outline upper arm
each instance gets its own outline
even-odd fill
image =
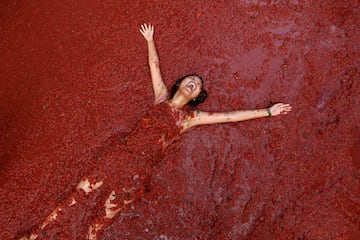
[[[168,96],[168,91],[166,86],[162,78],[160,68],[159,61],[149,61],[149,64],[151,76],[153,87],[155,98],[155,103],[159,103],[165,100]]]
[[[196,110],[192,115],[187,117],[184,124],[184,130],[199,125],[211,124],[222,123],[233,122],[234,120],[232,117],[231,113],[226,112],[212,113],[208,112],[204,112]]]

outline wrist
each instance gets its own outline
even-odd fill
[[[268,117],[271,117],[272,115],[271,110],[270,112],[270,108],[266,108],[267,114],[268,112]]]

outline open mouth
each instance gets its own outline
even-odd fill
[[[192,92],[194,92],[196,88],[196,84],[194,82],[190,82],[185,86]]]

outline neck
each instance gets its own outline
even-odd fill
[[[172,99],[168,100],[168,103],[172,108],[177,109],[182,109],[189,101],[189,99],[188,99],[182,95],[177,92]]]

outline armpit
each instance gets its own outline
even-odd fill
[[[154,104],[156,104],[154,105],[159,104],[163,102],[168,98],[168,94],[165,95],[165,94],[161,96],[156,99],[155,98]]]

